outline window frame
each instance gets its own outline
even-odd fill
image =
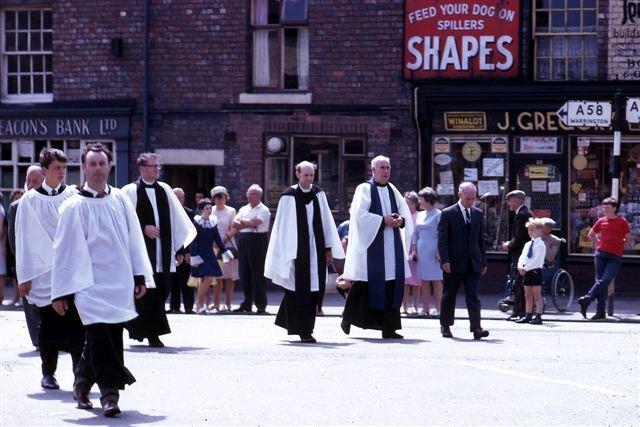
[[[345,162],[351,160],[359,160],[363,161],[362,179],[361,183],[366,181],[368,170],[368,160],[367,151],[368,141],[366,135],[356,134],[323,135],[302,133],[296,134],[269,133],[264,135],[263,142],[263,157],[265,161],[263,164],[263,187],[266,193],[268,193],[266,159],[275,159],[286,160],[288,163],[288,179],[287,186],[291,186],[297,183],[295,176],[295,149],[296,139],[306,138],[333,139],[338,141],[338,159],[339,163],[338,168],[339,173],[338,182],[338,191],[337,198],[340,206],[336,209],[330,206],[332,213],[348,213],[348,204],[345,177]],[[271,137],[277,137],[282,139],[285,143],[284,149],[280,152],[271,154],[267,152],[266,143]],[[345,143],[350,140],[362,140],[363,150],[362,154],[345,154]],[[270,200],[265,197],[266,201],[272,210],[277,207],[277,200]],[[317,177],[314,183],[317,183]]]
[[[548,7],[538,7],[535,1],[531,3],[533,10],[532,17],[533,59],[533,80],[543,82],[582,81],[594,81],[598,79],[598,9],[597,2],[593,7],[589,6],[569,7],[565,0],[563,8],[553,7],[550,2]],[[567,19],[568,11],[580,11],[580,24],[579,31],[568,31],[567,26]],[[553,11],[564,11],[565,25],[562,31],[554,32],[551,20],[551,15]],[[580,37],[580,55],[575,57],[569,55],[568,41],[570,37]],[[549,14],[549,23],[546,31],[538,31],[538,11],[547,11]],[[585,31],[584,14],[585,11],[593,11],[595,14],[595,29],[592,31]],[[553,60],[564,60],[564,78],[560,79],[554,78],[553,73]],[[538,78],[539,58],[549,61],[549,71],[546,79]],[[579,60],[581,65],[580,72],[580,77],[577,79],[570,77],[569,68],[570,61]],[[542,38],[548,39],[550,44],[549,49],[549,56],[538,56],[538,46]],[[555,38],[562,38],[564,46],[562,56],[555,56],[553,52],[552,41]],[[593,37],[596,44],[596,48],[593,56],[585,56],[585,42],[588,37]],[[591,60],[595,61],[595,74],[591,77],[585,75],[585,64],[587,60]]]
[[[53,13],[53,8],[45,6],[34,7],[16,6],[10,6],[12,7],[0,8],[0,101],[6,103],[44,103],[53,101],[53,84],[54,78],[53,65],[51,70],[52,84],[51,91],[44,93],[12,94],[8,94],[8,57],[13,55],[20,56],[32,56],[39,54],[45,56],[50,54],[53,64],[53,57],[54,53],[53,48],[53,22],[50,31],[52,35],[52,45],[50,51],[40,51],[36,53],[35,51],[18,51],[7,53],[5,49],[6,47],[6,12],[37,11],[43,12],[47,11]],[[47,73],[44,69],[40,74],[44,74],[44,79],[45,89],[49,89],[46,85],[46,77]],[[31,78],[35,74],[32,68],[28,73]],[[32,79],[31,90],[33,90],[33,81]],[[46,68],[45,63],[42,67]],[[29,29],[29,35],[32,29]],[[45,32],[42,28],[41,32]]]
[[[249,80],[251,91],[255,93],[305,93],[309,92],[309,84],[304,88],[285,88],[285,71],[284,73],[285,61],[285,31],[288,29],[305,29],[309,31],[308,9],[309,5],[307,0],[307,17],[305,20],[280,22],[273,24],[255,24],[255,5],[258,0],[250,0],[250,6],[251,10],[250,17],[250,63],[251,63]],[[277,86],[257,86],[254,84],[255,66],[254,56],[255,40],[255,33],[258,31],[273,31],[277,32],[278,44],[277,79]],[[283,10],[285,4],[285,0],[277,0],[280,4],[280,10],[279,14],[281,19]],[[307,45],[307,54],[309,51],[309,45]],[[309,67],[306,74],[309,76]]]

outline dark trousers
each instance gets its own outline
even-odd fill
[[[72,366],[74,371],[79,361],[84,341],[84,329],[74,304],[71,301],[67,312],[63,317],[56,313],[51,305],[38,308],[40,319],[38,340],[40,349],[42,375],[54,375],[57,369],[59,351],[65,351],[70,353],[72,360]]]
[[[92,386],[97,383],[101,392],[101,401],[108,399],[118,399],[120,389],[124,389],[125,385],[129,385],[135,382],[135,378],[124,365],[123,340],[123,324],[111,324],[99,323],[86,326],[86,340],[83,352],[76,370],[76,380],[74,387],[84,392],[88,393]]]
[[[186,263],[183,263],[176,267],[176,272],[172,274],[172,283],[170,301],[170,306],[171,310],[178,311],[180,308],[181,296],[185,311],[189,312],[193,311],[194,301],[194,289],[188,286],[187,285],[191,269],[190,265]]]
[[[244,300],[240,307],[246,310],[251,310],[254,300],[256,306],[259,311],[266,309],[267,301],[264,273],[264,265],[268,244],[268,233],[247,233],[238,233],[239,239],[238,245],[239,273],[240,280],[243,286]]]
[[[622,257],[603,251],[597,251],[594,257],[595,271],[596,275],[594,285],[586,295],[592,300],[597,298],[597,311],[604,313],[608,296],[608,286],[618,273],[621,263]]]
[[[454,324],[456,301],[457,292],[461,284],[464,284],[464,288],[466,304],[470,320],[470,331],[481,327],[481,304],[478,295],[478,290],[480,278],[480,274],[472,271],[468,271],[463,274],[454,272],[450,273],[444,273],[444,292],[440,320],[440,324],[444,326],[450,326]]]
[[[40,314],[37,306],[29,303],[25,297],[22,297],[23,308],[25,315],[28,330],[31,341],[34,347],[39,347],[39,343],[38,338],[39,332]]]
[[[512,316],[525,316],[525,305],[524,288],[522,278],[519,274],[517,270],[517,260],[511,262],[509,274],[512,281],[513,287],[514,304],[512,312]]]

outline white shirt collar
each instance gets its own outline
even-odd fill
[[[46,181],[43,181],[42,184],[42,188],[50,195],[51,195],[53,190],[56,190],[56,194],[59,194],[59,190],[62,184],[63,183],[59,183],[57,187],[55,189],[51,187],[46,184]]]
[[[525,207],[525,204],[523,204],[517,208],[515,212],[515,214],[519,214],[518,213],[523,207]]]
[[[140,178],[142,182],[143,182],[148,185],[154,185],[156,181],[150,182],[147,181],[141,178]]]
[[[461,210],[462,213],[464,213],[465,209],[471,209],[469,208],[465,208],[460,201],[460,199],[457,203],[457,204]]]
[[[99,193],[88,186],[89,185],[85,182],[82,189],[92,194],[93,196],[94,197],[98,197],[97,196]],[[109,194],[109,185],[107,184],[105,184],[105,188],[104,192],[105,194]]]

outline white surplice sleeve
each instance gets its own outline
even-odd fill
[[[392,190],[395,196],[399,215],[403,217],[404,221],[404,226],[399,230],[402,237],[405,260],[408,255],[408,252],[411,245],[411,239],[413,234],[414,226],[411,213],[405,199],[395,186],[389,183],[388,185]],[[405,269],[405,273],[409,272]]]
[[[75,195],[66,200],[59,208],[60,217],[53,244],[53,261],[51,287],[51,300],[64,296],[74,294],[93,285],[94,281],[92,263],[82,222],[79,212],[79,195]]]
[[[323,191],[317,194],[320,210],[324,235],[325,248],[331,248],[331,254],[334,259],[343,259],[345,256],[344,252],[331,211],[329,207],[325,192]]]
[[[16,274],[18,283],[24,283],[32,280],[52,270],[52,260],[51,255],[53,248],[53,242],[50,235],[45,229],[36,212],[33,208],[30,197],[22,196],[26,198],[18,204],[16,215],[15,229],[16,261]]]
[[[267,251],[265,262],[265,269],[264,276],[270,279],[276,284],[285,287],[289,289],[295,281],[291,274],[294,270],[292,267],[297,255],[298,240],[295,198],[291,196],[282,196],[279,201]]]
[[[126,217],[129,236],[129,254],[131,261],[132,271],[134,276],[144,275],[145,279],[145,284],[147,288],[156,288],[153,276],[153,271],[149,259],[139,221],[134,207],[129,198],[124,195],[121,198]]]
[[[180,249],[189,245],[195,238],[198,232],[169,185],[158,181],[158,183],[166,191],[170,211],[172,242],[173,251],[181,250]]]

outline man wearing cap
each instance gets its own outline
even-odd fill
[[[543,225],[543,233],[541,238],[544,243],[546,247],[545,266],[548,267],[554,267],[557,262],[557,255],[560,248],[561,243],[565,243],[565,240],[554,235],[552,232],[556,224],[556,223],[553,219],[544,217],[546,218],[541,218]]]
[[[509,269],[511,278],[516,278],[514,285],[514,307],[511,316],[506,320],[514,320],[525,315],[523,288],[518,274],[516,274],[515,269],[520,255],[525,244],[530,240],[526,225],[532,215],[527,207],[524,203],[526,195],[522,190],[513,190],[506,195],[506,202],[510,211],[515,213],[513,221],[509,223],[509,235],[511,239],[502,245],[503,249],[508,251],[510,262]]]

